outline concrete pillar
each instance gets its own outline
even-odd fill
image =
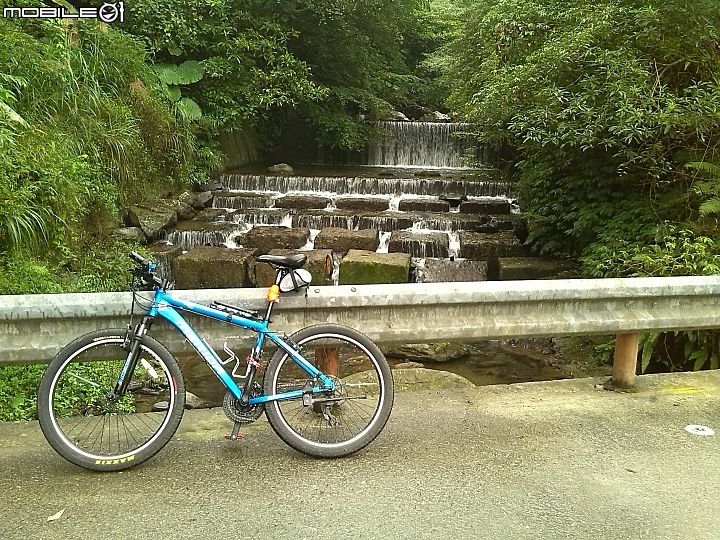
[[[613,368],[612,373],[612,382],[614,386],[626,388],[634,386],[637,361],[639,334],[618,334],[616,337],[616,344]]]

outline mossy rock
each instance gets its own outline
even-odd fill
[[[200,246],[192,249],[186,253],[173,259],[172,264],[176,287],[180,289],[227,288],[242,287],[246,285],[247,264],[246,260],[253,257],[255,250],[247,249],[230,249],[219,247]]]
[[[398,253],[377,253],[369,251],[355,250],[350,250],[340,263],[340,269],[339,284],[372,284],[395,283],[408,283],[411,259],[410,254]]]

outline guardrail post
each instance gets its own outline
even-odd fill
[[[634,386],[637,361],[639,334],[617,334],[613,368],[612,373],[612,382],[614,386],[626,388]]]

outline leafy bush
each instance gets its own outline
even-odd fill
[[[462,14],[461,34],[443,51],[448,85],[452,83],[451,105],[467,119],[479,126],[477,137],[482,141],[509,148],[517,166],[522,204],[532,225],[530,240],[542,251],[579,253],[616,220],[632,224],[632,228],[643,228],[665,218],[680,221],[691,216],[695,209],[687,203],[692,176],[684,166],[691,156],[713,155],[720,131],[720,84],[716,76],[720,58],[720,14],[715,1],[616,0],[600,3],[583,0],[540,2],[533,0],[482,0],[468,4]]]
[[[8,366],[0,367],[0,405],[0,422],[7,421],[30,420],[36,418],[36,404],[37,400],[36,392],[46,365],[33,365],[31,366]]]

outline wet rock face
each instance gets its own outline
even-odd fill
[[[510,201],[506,200],[501,200],[489,198],[485,199],[477,199],[464,201],[460,202],[459,209],[460,213],[477,214],[509,214],[511,209]]]
[[[527,247],[523,245],[513,232],[499,232],[490,234],[469,232],[462,231],[459,236],[460,238],[460,253],[463,258],[475,260],[497,260],[498,257],[521,257],[526,255],[528,251]]]
[[[350,250],[340,263],[339,284],[378,284],[407,283],[409,279],[409,274],[411,258],[409,254],[401,253],[388,253],[388,254],[357,250]]]
[[[173,273],[175,277],[176,289],[233,288],[246,286],[247,264],[247,259],[252,258],[256,250],[248,249],[240,249],[236,250],[218,247],[199,246],[192,249],[186,253],[175,258],[172,262]]]
[[[445,200],[441,200],[437,198],[404,198],[400,200],[398,208],[401,211],[433,212],[448,212],[451,204]]]
[[[356,231],[333,227],[322,229],[315,239],[315,248],[320,249],[329,249],[335,252],[342,253],[346,253],[353,250],[376,251],[379,245],[379,236],[377,231],[372,229],[365,229]]]
[[[332,285],[331,275],[332,273],[332,262],[327,266],[327,257],[331,256],[331,250],[302,251],[308,258],[303,268],[308,270],[312,276],[312,285]],[[254,282],[257,287],[267,287],[274,283],[276,272],[272,266],[266,263],[260,263],[254,262]],[[276,249],[269,252],[270,255],[285,255],[299,253],[297,250]]]
[[[414,257],[448,257],[449,253],[449,239],[447,233],[435,232],[396,231],[391,232],[388,248],[389,253],[408,253]]]
[[[261,253],[267,253],[274,249],[299,249],[305,245],[310,235],[310,230],[307,228],[293,228],[262,226],[257,226],[246,233],[237,237],[236,241],[240,243],[247,248],[256,248]]]
[[[331,202],[330,197],[310,195],[288,195],[277,198],[275,201],[276,208],[299,209],[325,209]]]
[[[337,197],[335,200],[335,204],[337,208],[342,210],[371,211],[381,211],[388,210],[389,208],[390,197]]]
[[[220,208],[236,209],[257,208],[266,208],[271,206],[273,198],[270,194],[261,195],[249,193],[244,193],[228,192],[215,192],[213,203],[215,207]]]

